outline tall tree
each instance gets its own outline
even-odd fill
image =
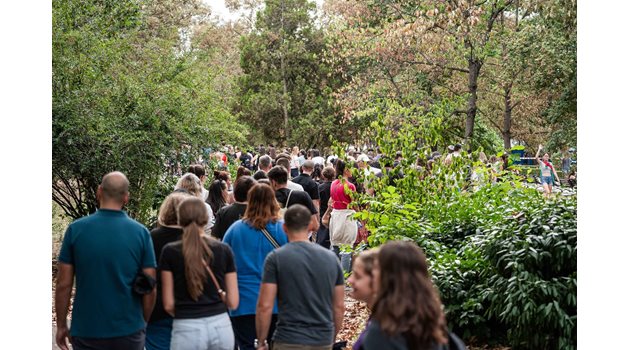
[[[467,95],[465,103],[456,113],[466,116],[462,135],[466,142],[471,141],[478,111],[478,86],[483,67],[489,54],[488,48],[492,44],[496,30],[497,20],[512,4],[514,0],[462,1],[444,1],[432,0],[420,2],[399,0],[357,2],[358,10],[350,10],[349,21],[358,28],[367,40],[361,41],[365,48],[372,51],[376,57],[381,57],[395,67],[418,67],[432,83],[442,89],[441,93],[453,96]]]
[[[299,144],[303,146],[324,145],[329,144],[328,135],[333,134],[337,115],[335,107],[331,102],[331,86],[334,82],[330,69],[323,61],[323,53],[326,43],[322,30],[315,25],[315,3],[307,0],[267,0],[263,9],[258,14],[254,31],[242,38],[241,45],[241,67],[244,74],[239,81],[240,99],[233,107],[258,135],[260,140],[274,140],[284,144]]]

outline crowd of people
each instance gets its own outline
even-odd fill
[[[55,305],[58,320],[56,342],[64,350],[70,340],[74,349],[267,349],[340,349],[344,343],[334,343],[343,322],[345,289],[357,300],[366,302],[372,313],[368,323],[354,345],[354,349],[465,349],[461,340],[448,331],[438,294],[430,279],[424,254],[416,244],[407,242],[390,242],[378,248],[365,251],[354,258],[342,248],[363,243],[369,233],[354,215],[359,209],[353,199],[354,193],[374,191],[368,184],[357,180],[353,176],[401,178],[404,174],[396,170],[403,158],[399,153],[391,161],[372,151],[358,152],[351,148],[341,157],[331,155],[326,158],[316,149],[305,152],[297,148],[278,150],[271,145],[254,155],[249,152],[215,155],[221,163],[210,180],[204,164],[193,164],[180,177],[172,193],[165,198],[159,209],[157,227],[150,230],[126,215],[123,209],[129,198],[129,182],[123,173],[115,172],[105,175],[97,192],[100,207],[96,212],[68,225],[60,253]],[[461,145],[454,145],[444,157],[437,152],[420,164],[430,170],[433,163],[452,164],[461,154]],[[539,160],[545,192],[551,186],[549,176],[557,175],[546,154]],[[225,166],[231,157],[240,163],[234,182]],[[76,289],[70,326],[67,321],[71,294],[76,279]],[[481,153],[481,164],[494,164]]]

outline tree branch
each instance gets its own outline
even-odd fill
[[[396,90],[398,97],[399,102],[402,102],[402,94],[399,87],[396,83],[390,71],[387,67],[383,66],[383,69],[388,77],[390,81]]]
[[[443,69],[446,69],[465,73],[469,73],[469,70],[467,69],[456,67],[447,66],[432,62],[411,61],[400,61],[403,63],[415,64],[439,67]]]

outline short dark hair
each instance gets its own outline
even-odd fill
[[[262,180],[263,179],[267,179],[267,175],[263,172],[265,171],[259,171],[255,173],[254,172],[253,178],[258,181]]]
[[[284,219],[287,229],[291,233],[295,233],[300,232],[307,229],[309,225],[311,218],[311,212],[304,205],[298,204],[294,204],[289,207],[286,211],[284,215]]]
[[[287,171],[290,169],[290,163],[289,159],[282,157],[280,158],[276,158],[276,166],[280,166],[284,167]]]
[[[249,176],[241,176],[236,182],[234,186],[234,199],[239,202],[245,202],[247,199],[247,194],[250,189],[257,183],[253,177]]]
[[[329,166],[327,166],[322,171],[322,175],[325,180],[330,181],[334,180],[335,176],[335,171],[333,167]]]
[[[291,159],[291,156],[287,153],[283,151],[283,152],[277,155],[276,158],[276,162],[277,162],[279,158],[285,158],[289,160]]]
[[[454,146],[454,150],[457,151],[461,150],[462,149],[462,145],[461,144],[457,144]]]
[[[281,185],[287,183],[288,179],[288,172],[286,168],[285,170],[285,167],[276,165],[278,166],[274,166],[267,174],[267,177],[271,180],[276,182]]]

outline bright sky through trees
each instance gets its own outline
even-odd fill
[[[217,15],[222,21],[235,20],[239,17],[239,12],[232,12],[226,8],[224,0],[202,0],[211,7],[213,11],[213,15]],[[316,5],[317,3],[318,11],[322,7],[324,0],[315,0]]]

